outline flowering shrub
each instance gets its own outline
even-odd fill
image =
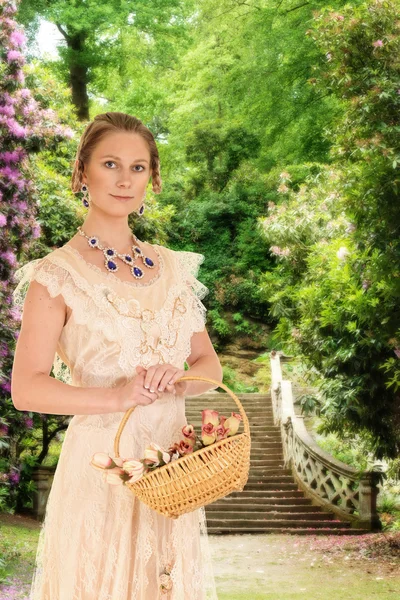
[[[213,410],[205,409],[202,413],[202,429],[201,436],[197,436],[193,425],[189,424],[182,428],[184,439],[173,444],[167,451],[154,442],[145,448],[144,458],[140,460],[133,458],[112,458],[104,452],[95,453],[92,457],[90,464],[96,469],[103,471],[104,480],[108,483],[115,485],[136,482],[145,474],[204,447],[231,436],[236,435],[242,418],[240,414],[232,412],[229,418],[224,416]]]
[[[398,176],[400,149],[399,125],[400,115],[400,73],[398,57],[400,52],[400,23],[397,3],[373,0],[356,7],[347,4],[338,12],[327,7],[314,14],[314,22],[307,34],[315,40],[323,55],[309,83],[324,93],[336,94],[343,107],[343,115],[337,120],[334,130],[325,131],[332,144],[330,165],[320,165],[318,173],[292,185],[293,169],[284,169],[275,185],[282,196],[281,204],[270,203],[268,217],[259,221],[278,266],[264,276],[262,291],[272,304],[271,313],[279,321],[274,334],[289,351],[299,355],[315,375],[313,383],[320,388],[314,402],[323,420],[317,433],[362,434],[377,458],[396,458],[400,453],[400,326],[398,305],[400,294],[400,210]]]
[[[0,320],[2,324],[0,331],[0,478],[2,490],[8,493],[1,495],[2,508],[16,509],[23,495],[28,497],[32,490],[29,471],[35,460],[31,455],[23,462],[20,458],[20,452],[28,445],[27,438],[31,435],[35,422],[41,425],[41,416],[16,410],[11,400],[11,373],[15,344],[20,327],[21,315],[12,302],[12,291],[16,285],[12,273],[18,268],[20,255],[29,252],[29,248],[37,242],[42,232],[37,216],[38,210],[29,162],[29,156],[43,149],[54,149],[65,139],[72,139],[73,130],[59,123],[54,111],[44,107],[35,99],[27,82],[24,56],[25,48],[25,34],[14,19],[18,3],[7,0],[0,0],[0,235]]]

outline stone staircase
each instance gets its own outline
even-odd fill
[[[234,492],[224,498],[206,506],[207,528],[209,534],[260,533],[311,534],[340,535],[358,535],[368,533],[365,529],[352,528],[350,522],[338,520],[334,512],[329,512],[313,503],[297,485],[290,469],[285,469],[283,463],[283,452],[280,428],[274,425],[271,396],[267,394],[244,394],[237,395],[248,417],[252,442],[251,446],[250,469],[248,481],[242,492]],[[201,411],[205,408],[216,410],[227,417],[233,412],[239,412],[234,400],[226,393],[209,392],[198,396],[187,396],[186,401],[186,415],[188,422],[194,425],[197,433],[201,433]],[[239,433],[243,431],[243,423],[240,424]]]

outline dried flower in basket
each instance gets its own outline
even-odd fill
[[[164,568],[164,570],[159,577],[160,590],[163,595],[172,589],[173,584],[172,580],[170,576],[170,569],[168,568]]]
[[[154,442],[145,448],[144,458],[140,460],[133,458],[112,458],[104,452],[95,453],[92,457],[90,464],[95,468],[103,471],[104,480],[113,485],[133,483],[139,480],[144,474],[204,447],[237,434],[242,416],[238,413],[232,412],[229,418],[224,416],[213,410],[205,409],[202,413],[202,421],[201,436],[196,435],[193,424],[188,424],[181,429],[184,439],[174,443],[167,451]]]

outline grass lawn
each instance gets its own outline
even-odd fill
[[[209,536],[219,600],[397,600],[400,596],[400,533],[367,534],[362,536],[322,536],[248,535]],[[0,556],[6,561],[5,568],[0,569],[0,600],[27,600],[35,558],[40,524],[32,519],[18,515],[0,514]]]

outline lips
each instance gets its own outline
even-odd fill
[[[129,196],[119,196],[111,194],[114,198],[122,200],[128,200],[133,198]]]

